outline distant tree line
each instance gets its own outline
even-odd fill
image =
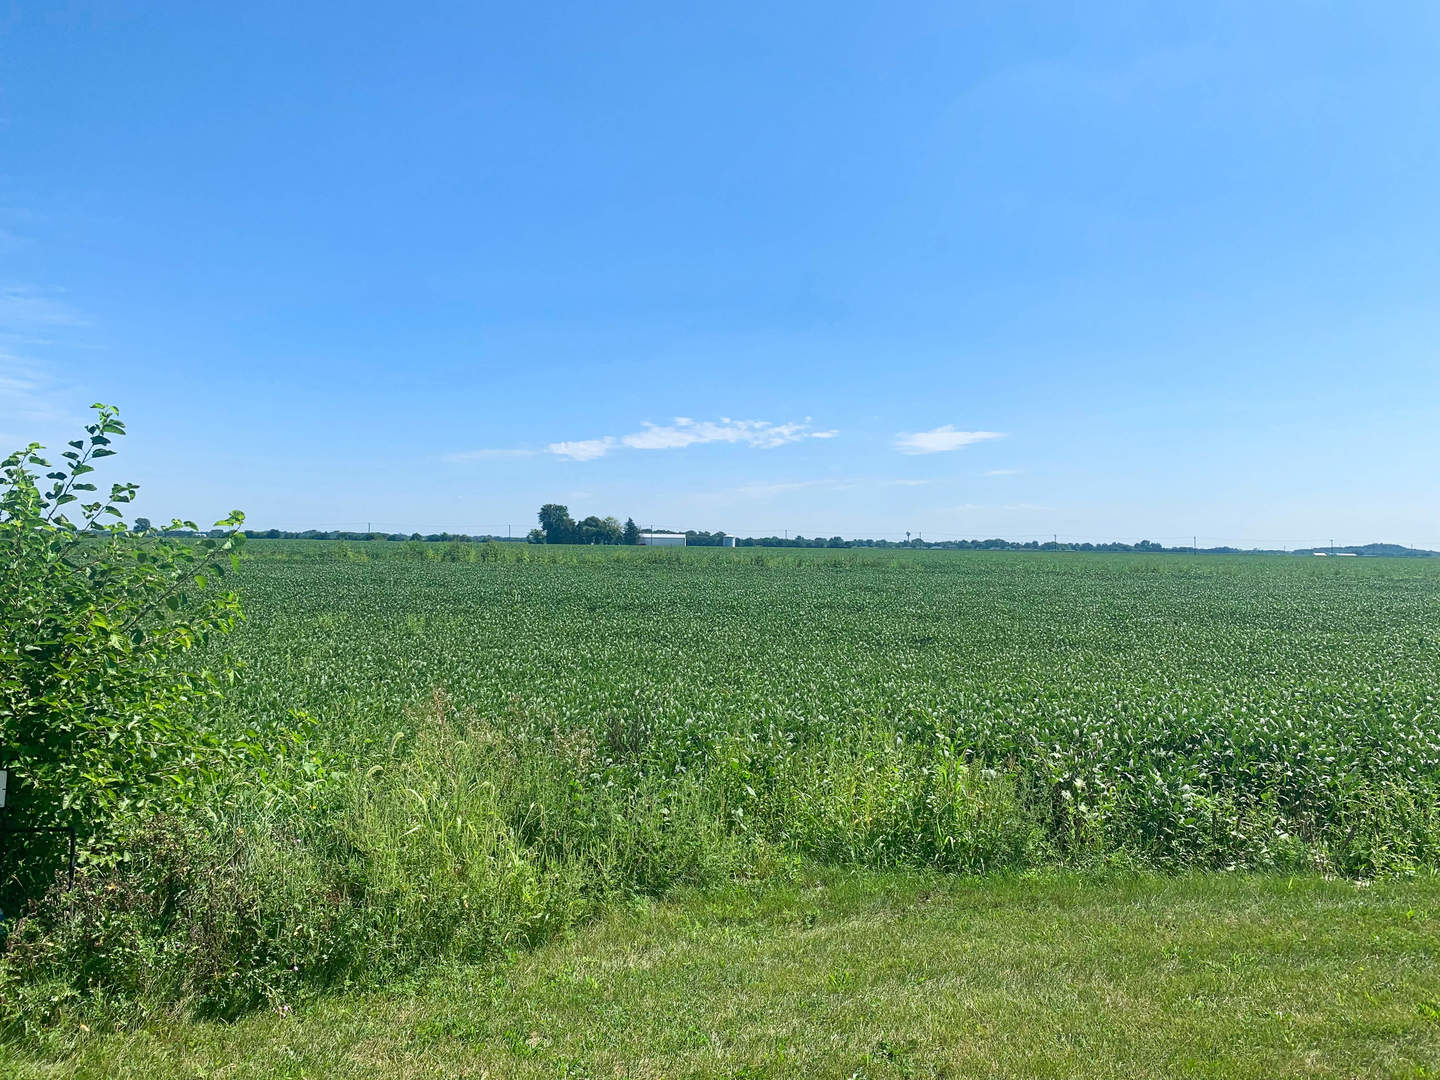
[[[457,534],[447,532],[424,534],[418,532],[408,533],[389,533],[376,531],[324,530],[291,530],[268,529],[247,531],[246,535],[251,539],[270,540],[280,539],[291,540],[382,541],[418,541],[438,543],[481,543],[489,541],[523,541],[523,537],[510,537],[494,535]],[[198,532],[187,530],[164,529],[160,534],[169,537],[217,536],[219,531]],[[139,532],[147,531],[137,524],[134,531]]]
[[[915,538],[903,541],[882,539],[845,539],[839,536],[806,538],[802,534],[791,537],[766,537],[738,538],[737,546],[809,548],[860,548],[938,550],[998,550],[1143,552],[1192,551],[1190,547],[1168,548],[1147,539],[1131,544],[1117,542],[1101,544],[1003,540],[998,538],[931,541]],[[1237,549],[1209,549],[1232,551]]]
[[[901,548],[935,550],[1024,550],[1047,551],[1150,552],[1191,552],[1191,547],[1168,548],[1146,539],[1135,543],[1079,544],[1035,541],[1019,542],[999,539],[927,541],[918,538],[896,541],[881,539],[846,539],[840,536],[808,538],[802,535],[791,537],[735,537],[735,545],[741,547],[809,548]],[[592,515],[576,523],[565,504],[545,504],[537,511],[538,525],[527,537],[530,543],[579,544],[639,544],[641,532],[631,517],[622,525],[613,517],[599,518]],[[659,532],[684,533],[687,546],[724,546],[730,535],[722,531],[655,529]],[[1238,552],[1236,548],[1209,548],[1200,551],[1211,553]]]
[[[1369,543],[1371,544],[1333,547],[1319,547],[1296,549],[1293,553],[1299,555],[1336,554],[1350,554],[1363,556],[1410,557],[1436,557],[1440,552],[1386,543]]]
[[[538,525],[525,537],[439,533],[393,533],[335,530],[266,530],[247,533],[253,539],[298,539],[362,541],[412,541],[477,543],[489,541],[526,541],[537,544],[639,545],[641,531],[631,517],[622,524],[613,516],[588,516],[577,522],[563,503],[542,505],[537,513]],[[843,548],[1145,553],[1190,554],[1283,554],[1279,549],[1244,549],[1228,546],[1196,548],[1188,545],[1168,547],[1153,541],[1095,543],[1016,541],[997,538],[927,541],[920,538],[901,540],[794,536],[735,537],[738,547],[799,548]],[[1333,548],[1334,554],[1436,557],[1440,552],[1377,543]],[[724,531],[657,529],[662,532],[683,532],[687,546],[720,547],[730,538]],[[183,530],[164,530],[164,536],[220,535],[220,529],[206,533]],[[1329,548],[1294,549],[1290,554],[1307,555],[1333,551]],[[152,528],[148,519],[137,518],[134,525],[135,532],[147,532]]]

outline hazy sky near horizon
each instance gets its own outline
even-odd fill
[[[179,4],[20,2],[0,9],[0,434],[6,444],[70,439],[92,400],[118,403],[133,433],[102,478],[142,482],[141,514],[212,519],[240,506],[256,527],[525,532],[541,501],[661,526],[760,534],[1050,537],[1271,545],[1382,540],[1440,547],[1440,9],[1426,3],[1006,4]]]

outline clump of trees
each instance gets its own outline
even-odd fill
[[[560,504],[544,504],[538,512],[539,527],[530,532],[528,539],[533,543],[572,544],[602,544],[611,545],[634,541],[626,540],[626,528],[613,516],[602,518],[592,515],[578,522],[571,517],[567,506]],[[634,530],[638,542],[638,531],[631,520],[626,525]]]
[[[539,544],[613,544],[636,545],[640,543],[641,530],[632,518],[627,518],[623,526],[612,516],[601,518],[592,515],[578,522],[573,520],[567,506],[560,504],[545,504],[537,511],[539,525],[528,534],[529,542]],[[727,538],[727,533],[688,530],[684,532],[688,546],[723,546]]]

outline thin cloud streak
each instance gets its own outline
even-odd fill
[[[810,430],[810,419],[777,425],[766,421],[722,419],[718,421],[698,421],[679,416],[669,425],[644,424],[642,431],[620,437],[620,442],[628,448],[648,450],[685,448],[692,445],[717,442],[748,445],[755,448],[768,449],[809,438],[831,438],[837,433],[832,431],[816,433]]]
[[[975,443],[1004,437],[1003,433],[988,431],[959,431],[952,425],[947,424],[927,431],[896,434],[894,448],[902,454],[915,455],[954,451]]]
[[[808,416],[804,421],[779,424],[757,420],[736,420],[726,417],[716,421],[699,421],[686,417],[677,417],[670,424],[662,425],[646,422],[640,431],[618,436],[549,443],[546,448],[549,453],[577,461],[595,460],[618,448],[637,450],[661,450],[682,449],[697,445],[717,443],[747,446],[758,449],[770,449],[812,438],[828,439],[837,435],[838,431],[813,432]]]
[[[547,444],[543,450],[524,448],[495,448],[460,451],[442,455],[442,460],[453,464],[536,456],[543,453],[574,461],[592,461],[620,449],[647,451],[684,449],[695,445],[714,444],[741,445],[756,449],[771,449],[812,439],[828,440],[840,435],[837,429],[814,431],[809,416],[802,421],[779,424],[761,420],[738,420],[726,417],[713,421],[699,421],[686,417],[678,417],[668,424],[644,423],[641,430],[618,436],[610,435],[588,439],[555,441]]]
[[[547,446],[548,453],[578,461],[587,461],[602,457],[618,444],[613,437],[607,436],[599,439],[568,441],[552,443]]]

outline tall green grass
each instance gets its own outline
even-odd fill
[[[120,1023],[137,1021],[154,1010],[180,1007],[200,1016],[229,1017],[259,1005],[288,1002],[306,990],[382,983],[441,959],[476,960],[530,944],[573,925],[610,897],[723,880],[763,865],[763,848],[744,832],[726,829],[719,790],[687,777],[663,784],[636,769],[626,785],[594,772],[594,747],[582,738],[524,728],[507,730],[458,711],[437,694],[381,756],[316,785],[299,765],[287,765],[265,785],[214,793],[219,811],[204,819],[159,818],[131,838],[120,862],[83,870],[74,893],[57,889],[12,931],[0,967],[4,1020],[21,1029],[45,1026],[72,1009]]]

